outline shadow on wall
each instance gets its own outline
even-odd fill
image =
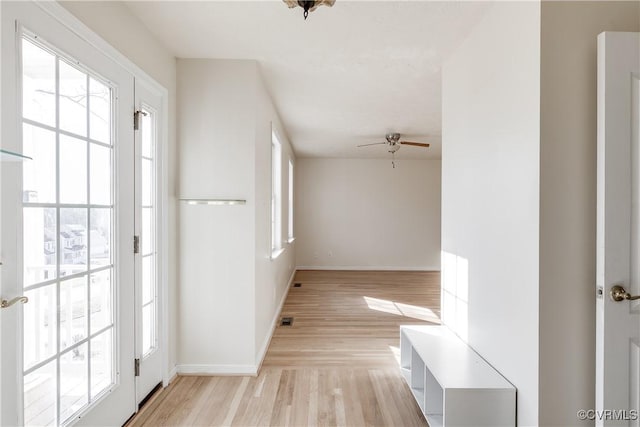
[[[442,250],[442,322],[457,334],[462,339],[466,342],[468,341],[468,308],[469,286],[469,261],[465,258]]]

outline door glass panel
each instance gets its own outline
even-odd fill
[[[142,255],[150,255],[153,251],[153,221],[152,214],[153,208],[146,208],[142,208],[142,234],[141,238],[142,242]]]
[[[93,143],[90,146],[90,184],[91,204],[98,205],[109,205],[111,202],[111,164],[111,148]]]
[[[112,302],[111,271],[108,269],[91,275],[90,277],[91,299],[90,310],[91,334],[94,334],[112,325]]]
[[[87,200],[87,142],[80,139],[71,137],[64,135],[60,135],[60,162],[59,166],[60,182],[60,199],[61,203],[72,204],[85,204]]]
[[[84,72],[68,64],[64,61],[58,61],[59,65],[59,89],[60,93],[59,100],[59,120],[61,129],[75,134],[81,136],[87,136],[87,101],[88,93],[87,89],[88,81],[88,75]]]
[[[56,136],[55,132],[27,124],[23,125],[23,154],[32,158],[32,160],[23,163],[23,172],[24,176],[23,185],[23,201],[28,202],[56,203]]]
[[[106,390],[110,386],[113,375],[113,359],[112,336],[112,329],[108,330],[94,338],[91,339],[91,364],[92,368],[91,375],[91,397],[94,398]]]
[[[24,376],[24,426],[47,426],[56,425],[57,413],[56,397],[57,395],[57,374],[56,361],[54,360]]]
[[[24,368],[28,369],[39,363],[43,362],[57,353],[57,309],[56,284],[51,284],[25,292],[25,296],[29,299],[29,304],[25,304],[23,308],[24,348]]]
[[[65,276],[86,271],[87,259],[87,208],[60,208],[60,275]]]
[[[24,271],[23,281],[26,286],[54,279],[57,277],[57,216],[55,208],[26,207],[23,210],[23,243],[24,253],[23,257]]]
[[[111,129],[111,94],[109,88],[94,78],[90,78],[89,83],[89,92],[90,96],[89,100],[90,116],[90,139],[105,143],[110,143]]]
[[[24,418],[27,425],[60,425],[72,420],[96,398],[113,387],[115,383],[114,285],[113,240],[114,221],[112,116],[114,92],[110,86],[80,66],[57,55],[26,36],[23,42],[23,150],[35,159],[23,168],[23,228],[24,291],[29,300],[23,311],[24,337]]]
[[[55,106],[56,94],[55,75],[56,77],[56,57],[51,53],[23,38],[22,46],[23,66],[23,117],[49,126],[55,126],[56,110]]]
[[[152,182],[152,163],[150,160],[143,158],[142,161],[142,199],[142,206],[148,206],[152,205],[152,193],[153,189]]]
[[[85,343],[74,348],[63,354],[60,358],[60,419],[64,422],[85,406],[88,402],[88,369],[87,344]]]
[[[143,355],[149,353],[152,348],[153,338],[153,304],[149,304],[144,306],[142,310],[143,332],[142,343],[143,347]]]
[[[83,340],[87,337],[87,276],[82,277],[60,282],[60,300],[59,313],[60,319],[59,323],[60,327],[60,349],[63,350]]]
[[[90,211],[90,221],[89,230],[91,269],[111,264],[111,258],[110,253],[111,249],[111,209],[107,208],[92,208]]]
[[[153,255],[143,256],[142,263],[142,305],[146,304],[152,301],[153,296],[153,284],[154,280],[153,273]]]

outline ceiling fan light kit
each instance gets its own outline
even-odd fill
[[[412,142],[410,141],[400,141],[401,135],[400,133],[397,133],[387,133],[385,136],[386,142],[373,143],[365,144],[358,145],[357,147],[362,147],[376,145],[388,145],[388,152],[392,154],[392,165],[395,169],[395,153],[400,149],[402,145],[414,146],[417,147],[427,148],[431,145],[427,143]]]
[[[283,0],[287,5],[290,8],[300,7],[304,10],[303,15],[305,20],[307,19],[308,13],[315,10],[318,6],[325,5],[331,7],[335,2],[335,0]]]

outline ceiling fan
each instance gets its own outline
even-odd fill
[[[414,146],[419,147],[427,148],[431,145],[427,143],[412,142],[410,141],[400,141],[401,135],[400,133],[388,133],[385,135],[386,141],[382,142],[358,145],[357,147],[361,147],[377,145],[388,145],[388,152],[393,154],[392,164],[395,169],[395,152],[399,150],[402,145]]]

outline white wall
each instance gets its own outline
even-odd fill
[[[541,77],[540,223],[540,362],[539,421],[541,425],[577,425],[576,411],[595,407],[595,299],[596,219],[596,146],[597,76],[596,61],[597,49],[596,36],[603,31],[640,31],[640,2],[575,1],[557,2],[542,2]],[[594,424],[585,420],[583,425]]]
[[[178,59],[178,135],[180,155],[179,197],[201,198],[247,199],[247,206],[217,206],[180,204],[180,244],[179,339],[178,366],[179,372],[211,372],[215,371],[250,372],[253,366],[254,337],[253,287],[255,270],[253,262],[254,252],[253,236],[254,232],[255,201],[254,175],[255,135],[253,106],[256,98],[255,63],[251,61],[184,60]]]
[[[300,268],[362,269],[405,269],[440,270],[440,180],[441,160],[399,160],[393,169],[390,159],[338,159],[300,158],[297,162],[295,189],[296,201],[295,228],[297,240],[297,263]]]
[[[273,105],[270,95],[267,91],[260,73],[258,71],[256,114],[256,137],[255,171],[256,201],[255,230],[255,343],[256,350],[255,362],[258,366],[264,357],[279,313],[285,299],[295,267],[295,242],[288,242],[288,163],[290,159],[296,165],[295,155],[285,130]],[[282,170],[281,185],[282,239],[284,251],[275,259],[271,260],[271,139],[272,129],[276,132],[281,143],[281,160]]]
[[[60,3],[92,30],[123,54],[168,90],[169,96],[169,117],[168,153],[169,233],[168,240],[169,278],[169,369],[172,370],[176,363],[177,341],[177,307],[175,303],[177,299],[177,208],[175,187],[176,183],[176,64],[174,56],[161,44],[154,37],[138,19],[130,13],[129,9],[122,2],[104,1],[87,2],[79,1],[65,1]]]
[[[477,352],[518,388],[518,425],[536,425],[538,421],[538,339],[539,134],[540,120],[539,106],[540,4],[536,2],[496,2],[443,67],[442,247],[443,253],[443,319],[462,335]]]
[[[293,268],[293,247],[285,246],[285,252],[271,261],[270,213],[271,187],[271,122],[278,129],[279,120],[264,86],[256,61],[193,59],[178,59],[178,95],[180,162],[180,197],[246,199],[248,204],[237,206],[215,206],[180,204],[180,310],[178,363],[179,373],[255,373],[263,355]],[[283,156],[293,154],[288,140],[283,137]]]

